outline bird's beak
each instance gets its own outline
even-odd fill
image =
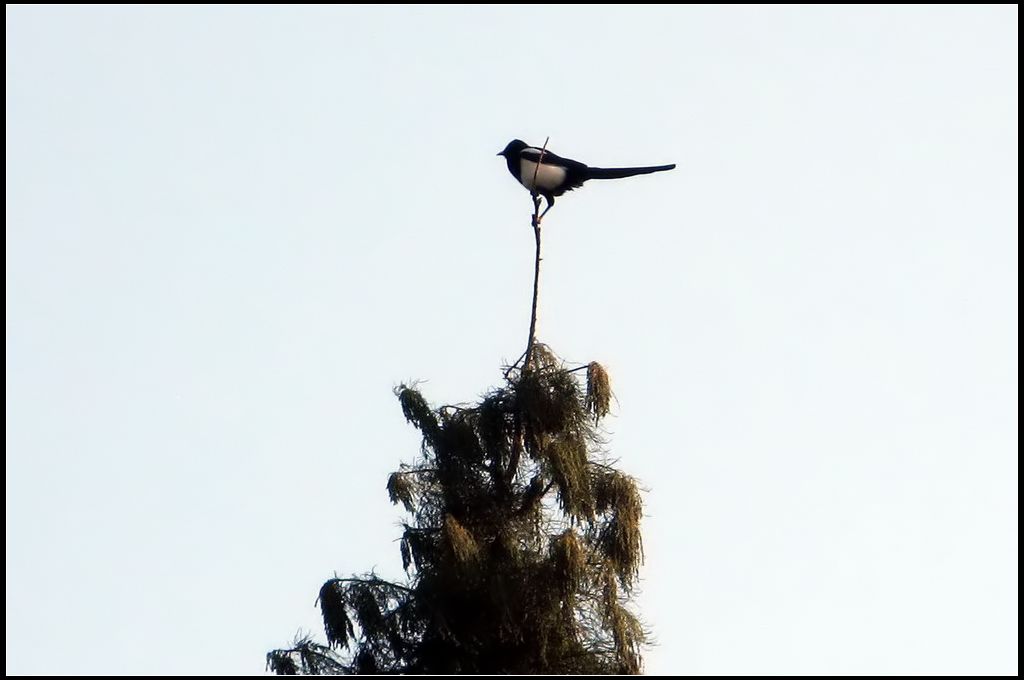
[[[504,152],[499,152],[495,155],[499,156],[502,156]]]

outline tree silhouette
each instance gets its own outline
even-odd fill
[[[419,458],[390,475],[386,487],[391,499],[409,514],[399,544],[406,582],[392,583],[372,574],[327,580],[318,593],[328,645],[320,645],[307,637],[267,655],[268,668],[279,674],[417,673],[432,674],[479,673],[640,673],[646,632],[627,604],[642,560],[640,525],[642,505],[636,481],[615,469],[605,452],[599,422],[608,413],[612,395],[606,370],[596,362],[570,368],[534,337],[540,256],[539,200],[535,200],[534,227],[537,245],[530,336],[523,357],[505,370],[503,384],[489,391],[478,404],[432,408],[414,384],[395,389],[405,418],[423,434]]]

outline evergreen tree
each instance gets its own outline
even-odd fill
[[[327,580],[317,599],[323,615],[327,647],[305,637],[267,655],[268,668],[279,674],[400,673],[639,674],[645,630],[627,605],[642,558],[640,523],[642,508],[637,483],[605,460],[599,426],[609,409],[611,394],[607,372],[596,362],[570,369],[534,337],[540,254],[539,200],[535,200],[534,225],[537,247],[531,329],[525,356],[505,371],[503,384],[474,405],[431,407],[415,385],[402,385],[395,391],[406,419],[424,435],[420,458],[390,475],[386,487],[392,501],[409,513],[399,545],[407,579],[399,585],[372,574]]]

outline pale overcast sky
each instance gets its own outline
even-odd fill
[[[597,166],[678,163],[674,172],[588,185],[560,199],[546,221],[539,337],[572,362],[600,360],[610,371],[619,406],[609,424],[612,453],[648,488],[641,612],[659,642],[645,656],[650,673],[1017,673],[1018,599],[1018,9],[1012,7],[190,7],[19,7],[6,9],[6,636],[8,673],[262,673],[266,650],[289,642],[299,627],[323,635],[314,598],[326,577],[375,569],[399,577],[399,511],[386,500],[385,475],[419,450],[391,389],[402,380],[423,379],[426,396],[438,403],[472,400],[500,380],[500,364],[522,353],[528,322],[533,246],[529,198],[494,154],[516,137]]]

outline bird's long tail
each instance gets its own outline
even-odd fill
[[[588,167],[587,171],[588,179],[613,179],[629,177],[638,175],[670,170],[676,168],[675,164],[643,167],[619,168],[606,168]]]

